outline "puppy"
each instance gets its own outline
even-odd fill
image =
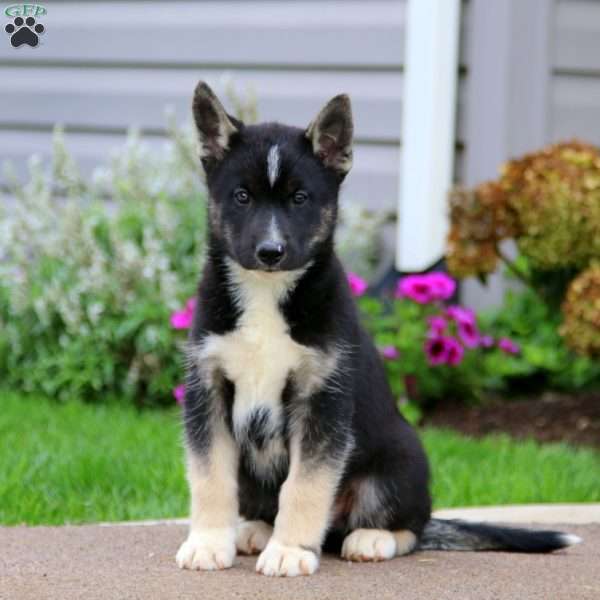
[[[430,519],[429,466],[418,436],[398,412],[375,346],[360,324],[343,269],[333,249],[339,189],[352,164],[353,124],[349,96],[339,95],[327,103],[305,130],[275,123],[248,126],[228,114],[208,86],[201,82],[194,91],[193,112],[209,195],[207,259],[198,293],[197,309],[187,351],[187,372],[184,414],[188,474],[191,496],[191,529],[175,560],[181,568],[211,570],[232,567],[237,551],[247,554],[260,553],[255,570],[269,576],[309,575],[317,571],[321,550],[339,552],[344,559],[355,561],[382,561],[420,548],[500,550],[547,552],[575,543],[576,538],[555,532],[537,532]]]

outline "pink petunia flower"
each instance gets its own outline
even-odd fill
[[[452,305],[447,307],[446,312],[447,316],[453,319],[457,323],[460,321],[465,322],[476,323],[476,319],[474,311],[472,309],[464,307],[457,305]]]
[[[176,329],[186,329],[190,328],[193,322],[194,313],[196,306],[196,298],[189,298],[183,310],[172,312],[170,319],[171,326]]]
[[[467,348],[475,348],[479,343],[480,335],[477,326],[476,317],[474,311],[468,308],[456,305],[447,307],[446,314],[455,321],[460,339]]]
[[[193,318],[193,314],[186,310],[182,310],[180,311],[176,311],[171,315],[170,320],[171,326],[175,329],[187,329],[191,326]]]
[[[456,289],[456,281],[445,273],[441,272],[432,272],[427,275],[427,280],[431,287],[432,291],[432,296],[434,300],[447,300],[453,295]]]
[[[188,299],[186,303],[186,310],[189,312],[194,313],[196,308],[197,302],[197,298],[195,297],[191,297],[193,298]]]
[[[426,304],[432,301],[435,296],[433,287],[426,275],[411,275],[404,277],[398,281],[395,294],[396,298],[408,298],[420,304]]]
[[[447,363],[448,359],[449,348],[447,344],[447,338],[440,336],[432,336],[425,341],[424,349],[426,354],[429,365],[434,366]]]
[[[417,275],[410,275],[403,278],[398,282],[395,294],[397,298],[402,298],[407,297],[420,304],[425,304],[439,300],[445,300],[449,298],[454,294],[456,287],[456,283],[451,277],[444,273],[440,272],[434,272],[430,273]]]
[[[520,348],[519,344],[508,338],[501,338],[498,342],[498,346],[501,350],[507,354],[515,355],[520,353]]]
[[[185,395],[185,386],[184,384],[180,384],[175,387],[172,391],[172,393],[177,403],[181,405],[184,403]]]
[[[381,349],[381,353],[385,360],[394,360],[398,358],[399,358],[400,354],[398,350],[395,346],[386,346]]]
[[[427,321],[429,325],[431,333],[440,335],[445,332],[448,324],[446,319],[440,315],[432,316],[428,317]]]
[[[479,340],[479,345],[484,348],[491,348],[494,344],[494,339],[492,336],[488,335],[482,335]]]
[[[471,322],[467,321],[459,321],[457,324],[458,334],[463,344],[468,348],[474,348],[478,346],[480,338],[479,332],[475,324]]]
[[[366,291],[368,287],[368,283],[364,279],[358,275],[354,273],[350,272],[347,277],[353,296],[358,297],[362,296]]]
[[[459,365],[462,361],[464,356],[464,349],[463,347],[456,338],[446,338],[446,342],[448,350],[448,354],[447,361],[450,366],[455,366]]]

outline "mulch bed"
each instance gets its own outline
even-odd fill
[[[454,403],[441,403],[424,417],[423,425],[451,428],[465,434],[477,437],[492,433],[506,433],[516,438],[533,438],[541,442],[563,441],[575,445],[591,446],[600,449],[600,392],[578,395],[569,395],[553,393],[545,393],[539,397],[517,400],[495,400],[479,407],[472,407]]]

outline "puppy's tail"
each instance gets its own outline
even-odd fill
[[[419,548],[423,550],[492,551],[503,551],[533,553],[546,553],[573,545],[583,541],[577,536],[554,531],[532,530],[454,520],[431,519],[426,526],[420,541]]]

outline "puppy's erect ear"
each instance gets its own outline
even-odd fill
[[[242,124],[227,114],[222,104],[207,84],[201,81],[196,87],[192,104],[193,115],[198,133],[200,146],[200,157],[205,168],[210,165],[221,160],[227,151],[232,134],[236,133]]]
[[[341,94],[330,100],[310,124],[306,131],[306,136],[312,143],[313,152],[320,158],[325,166],[332,169],[342,178],[348,173],[352,165],[352,149],[353,125],[350,98],[345,94]]]

